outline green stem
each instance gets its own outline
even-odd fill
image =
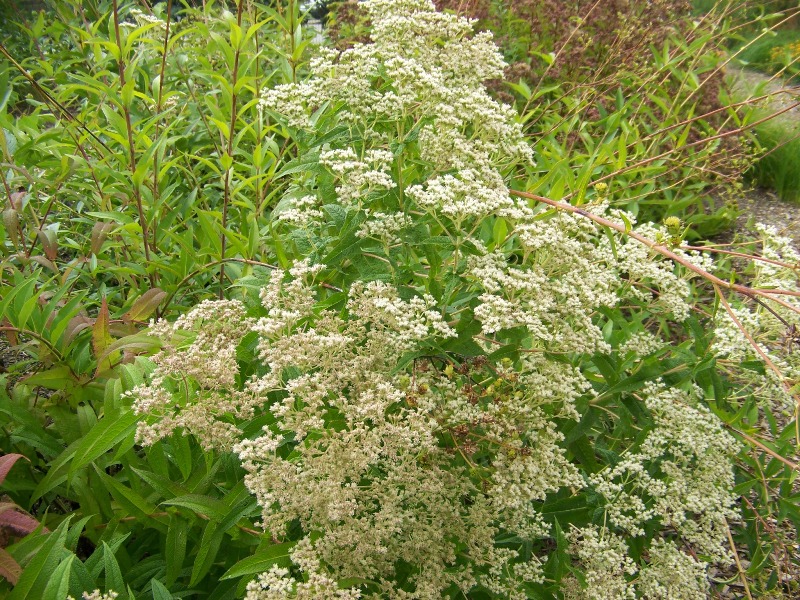
[[[138,211],[139,220],[142,231],[142,237],[145,259],[147,261],[151,286],[156,287],[156,274],[150,270],[151,260],[149,241],[149,232],[148,223],[144,211],[140,185],[134,184],[133,189]],[[123,55],[122,39],[119,24],[119,13],[117,0],[113,0],[113,14],[116,42],[120,55],[117,62],[120,82],[120,89],[124,90],[126,84],[125,73],[125,61]],[[130,108],[123,99],[122,103],[127,132],[129,151],[129,164],[132,177],[136,170],[136,154],[130,112]]]
[[[225,172],[222,222],[221,245],[219,283],[219,298],[223,299],[225,275],[226,232],[230,199],[230,186],[233,167],[233,148],[237,115],[237,96],[236,89],[240,57],[241,43],[235,48],[234,63],[232,72],[231,93],[231,115],[226,153],[229,160],[229,165]],[[239,0],[237,11],[237,25],[241,30],[244,0]]]

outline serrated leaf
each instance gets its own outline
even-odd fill
[[[178,506],[186,508],[196,513],[203,515],[216,522],[220,522],[224,520],[228,512],[228,507],[221,501],[210,497],[197,494],[189,494],[161,502],[162,505]]]
[[[103,549],[103,568],[105,576],[105,587],[106,591],[117,591],[122,596],[125,589],[125,585],[120,568],[113,551],[105,541],[102,543]]]
[[[97,546],[89,558],[85,561],[85,567],[88,571],[90,576],[94,579],[98,578],[103,568],[103,561],[104,550],[103,546]],[[116,535],[106,544],[115,553],[130,536],[130,533]]]
[[[0,528],[5,528],[10,529],[16,536],[23,537],[27,535],[39,528],[40,524],[35,518],[23,512],[21,508],[12,503],[0,503]]]
[[[95,470],[98,474],[106,487],[113,497],[123,508],[128,513],[145,519],[151,523],[159,523],[152,516],[156,512],[156,506],[148,501],[132,489],[124,485],[104,472],[95,465]]]
[[[77,382],[69,366],[62,364],[46,370],[35,373],[23,379],[26,385],[43,387],[48,389],[57,390],[62,390],[67,389]]]
[[[225,532],[216,522],[209,522],[205,528],[193,566],[189,586],[196,586],[206,575],[209,571],[219,551]]]
[[[77,558],[74,553],[70,553],[65,560],[60,563],[50,577],[41,600],[64,600],[69,591],[70,579],[73,561]]]
[[[307,152],[306,154],[290,161],[275,175],[275,179],[279,179],[288,175],[307,170],[312,171],[320,171],[324,169],[319,163],[319,153],[313,152]]]
[[[185,558],[187,545],[189,527],[189,523],[179,515],[171,515],[166,540],[166,550],[165,557],[167,565],[166,570],[166,578],[168,585],[172,585],[176,581],[182,570]]]
[[[49,534],[39,550],[23,570],[14,588],[8,597],[8,600],[23,600],[41,597],[50,577],[60,562],[60,557],[64,550],[64,542],[71,517],[67,517],[53,533]]]

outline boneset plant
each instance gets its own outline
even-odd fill
[[[701,347],[702,327],[691,305],[693,278],[713,268],[707,256],[677,247],[681,236],[610,207],[598,188],[598,201],[575,208],[508,191],[523,168],[534,160],[513,110],[491,99],[482,82],[501,75],[504,65],[488,33],[473,34],[469,20],[436,12],[426,0],[370,0],[371,41],[339,52],[324,51],[312,61],[310,78],[264,90],[260,108],[296,142],[299,157],[284,169],[291,183],[270,216],[277,267],[263,284],[259,306],[236,300],[206,301],[173,323],[159,322],[152,330],[164,343],[149,381],[131,390],[141,444],[157,444],[175,431],[193,435],[207,451],[234,451],[247,473],[245,484],[261,506],[263,534],[282,550],[247,587],[247,599],[394,598],[706,598],[709,592],[708,566],[739,564],[729,527],[736,522],[733,457],[741,446],[708,407],[724,384],[713,370],[713,354]]]

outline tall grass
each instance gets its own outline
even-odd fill
[[[764,151],[763,156],[755,163],[748,174],[752,181],[761,187],[774,189],[782,199],[794,202],[800,202],[800,120],[792,125],[788,123],[786,119],[769,121],[756,128],[756,138]]]

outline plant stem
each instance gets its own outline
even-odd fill
[[[223,298],[225,275],[226,231],[230,198],[230,186],[233,167],[233,148],[237,115],[237,94],[236,89],[241,47],[241,39],[235,50],[231,86],[231,116],[228,135],[226,154],[229,160],[229,165],[225,173],[222,221],[221,246],[219,284],[219,299]],[[237,24],[241,31],[244,0],[239,0],[237,10]]]
[[[144,212],[140,186],[134,183],[133,189],[137,205],[139,220],[142,231],[142,236],[145,258],[148,264],[149,276],[151,286],[155,287],[156,283],[155,273],[149,269],[151,261],[149,242],[149,232],[148,223]],[[125,74],[125,62],[119,24],[118,0],[113,0],[113,17],[117,45],[120,55],[117,61],[121,91],[125,88],[126,83]],[[136,156],[130,112],[130,108],[123,99],[122,103],[128,138],[130,167],[131,175],[135,176],[136,166]]]
[[[172,0],[167,0],[166,26],[164,36],[164,42],[160,68],[159,87],[156,110],[157,118],[155,125],[155,130],[154,143],[157,142],[160,134],[161,114],[163,103],[163,94],[167,55],[171,21],[172,4]],[[158,207],[160,199],[159,172],[159,153],[157,150],[153,156],[153,206]],[[156,252],[158,247],[157,238],[157,223],[153,228],[153,248]]]

